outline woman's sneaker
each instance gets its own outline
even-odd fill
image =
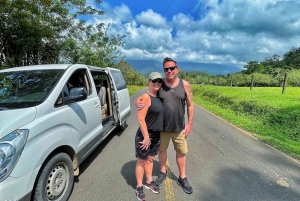
[[[160,191],[159,185],[158,187],[154,182],[155,181],[151,181],[151,182],[149,185],[146,181],[146,184],[144,185],[146,189],[148,189],[152,190],[152,192],[156,193],[160,193],[161,189]]]
[[[143,186],[139,186],[141,187],[137,187],[135,191],[136,195],[138,199],[138,200],[145,201],[146,201],[145,195],[143,191]]]

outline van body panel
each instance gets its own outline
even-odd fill
[[[52,151],[61,146],[67,146],[71,147],[76,148],[76,144],[75,142],[69,117],[64,107],[54,108],[52,104],[46,101],[37,107],[37,117],[35,120],[24,126],[20,129],[29,129],[29,134],[26,145],[24,148],[22,153],[17,164],[13,170],[10,176],[17,177],[21,177],[36,168],[39,168]],[[52,108],[51,112],[48,108]]]
[[[0,188],[0,199],[1,201],[12,200],[18,200],[29,194],[31,194],[31,191],[29,187],[28,189],[28,184],[32,184],[32,182],[30,182],[33,174],[35,178],[38,172],[38,169],[37,169],[30,172],[22,177],[15,178],[10,176],[11,177],[9,177],[1,183]],[[32,185],[31,188],[32,190]],[[30,200],[29,198],[28,201]]]
[[[30,107],[32,108],[18,109],[10,110],[6,110],[0,111],[0,139],[18,128],[23,126],[34,120],[36,115],[36,108],[34,107]]]

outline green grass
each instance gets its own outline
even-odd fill
[[[282,94],[282,88],[254,88],[250,91],[250,87],[229,87],[207,86],[201,87],[198,85],[192,85],[193,94],[195,103],[212,112],[239,127],[250,132],[259,139],[268,144],[284,152],[297,159],[300,159],[300,105],[299,107],[300,99],[298,95],[300,93],[300,88],[287,88],[285,94]]]
[[[134,95],[136,93],[142,89],[148,87],[146,86],[141,86],[127,85],[127,89],[128,87],[130,97]]]

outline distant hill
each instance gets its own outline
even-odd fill
[[[178,62],[178,67],[186,72],[195,71],[204,71],[213,75],[224,75],[231,74],[242,71],[243,70],[235,66],[218,64],[201,63],[191,62]],[[124,62],[125,61],[131,65],[135,71],[139,72],[143,75],[145,76],[149,74],[150,72],[157,71],[161,73],[162,73],[162,62],[160,62],[152,60],[126,60],[125,58]]]

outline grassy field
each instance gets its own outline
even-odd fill
[[[266,143],[280,150],[297,159],[300,159],[300,96],[299,98],[300,88],[287,88],[285,94],[282,94],[282,88],[254,88],[250,91],[250,87],[229,87],[207,86],[200,87],[199,85],[193,85],[192,87],[195,103],[210,111],[237,126],[252,133],[256,137]]]
[[[294,88],[288,87],[285,92],[285,94],[282,94],[282,88],[268,87],[261,88],[255,87],[250,91],[250,87],[232,87],[206,86],[192,85],[192,89],[195,103],[196,104],[204,108],[221,117],[231,123],[243,129],[252,133],[255,137],[277,149],[282,151],[296,159],[300,160],[300,88]],[[131,96],[144,87],[134,86],[128,86]]]
[[[139,86],[127,85],[129,91],[130,97],[134,95],[136,93],[142,89],[148,87],[146,86]]]

